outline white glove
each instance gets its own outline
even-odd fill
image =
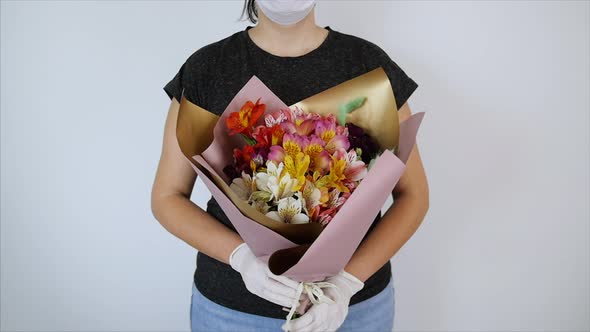
[[[240,273],[247,289],[252,293],[271,302],[286,307],[290,307],[297,292],[298,282],[287,277],[273,274],[270,270],[267,264],[257,258],[245,242],[235,248],[230,255],[229,262],[232,268]]]
[[[326,303],[314,304],[305,314],[298,318],[283,324],[282,329],[285,331],[295,332],[314,331],[336,331],[343,323],[347,315],[351,297],[364,287],[364,283],[353,275],[343,270],[339,274],[328,278],[324,281],[334,284],[337,288],[330,287],[322,289],[323,293],[334,301],[334,303]]]

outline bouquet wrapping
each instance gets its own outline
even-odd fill
[[[424,113],[416,113],[400,125],[394,95],[388,76],[380,67],[289,106],[285,105],[261,80],[254,75],[234,97],[222,114],[218,116],[187,100],[183,95],[180,102],[176,133],[180,149],[210,191],[242,238],[257,257],[268,264],[269,268],[274,274],[286,276],[302,283],[322,282],[326,277],[338,274],[345,266],[361,242],[374,219],[404,172]],[[234,149],[243,149],[247,142],[239,135],[229,135],[227,128],[228,118],[235,115],[246,103],[255,100],[264,104],[262,120],[264,116],[280,110],[295,110],[312,113],[325,117],[337,117],[341,123],[346,122],[359,127],[375,141],[380,149],[362,179],[327,223],[310,222],[290,223],[274,219],[247,202],[231,186],[233,180],[223,169],[235,162]],[[343,109],[343,105],[350,105],[353,100],[357,101],[354,109]],[[362,103],[357,102],[362,96]],[[305,311],[303,306],[299,312]]]

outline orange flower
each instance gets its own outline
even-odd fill
[[[246,135],[250,135],[253,126],[257,121],[264,113],[266,104],[259,103],[260,97],[254,105],[251,100],[247,100],[241,108],[239,112],[232,112],[226,119],[226,125],[230,131],[229,135],[233,135],[239,133]]]

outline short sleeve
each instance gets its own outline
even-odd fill
[[[170,99],[174,98],[178,101],[180,101],[182,93],[183,86],[182,84],[185,73],[186,66],[186,62],[182,64],[179,70],[176,74],[163,88],[166,93]]]
[[[181,66],[175,75],[163,88],[165,92],[171,100],[175,97],[178,102],[180,102],[182,94],[184,93],[185,98],[194,104],[201,105],[198,95],[198,80],[197,78],[201,76],[200,71],[200,67],[193,65],[193,57],[189,57]]]
[[[366,55],[369,68],[366,69],[372,70],[378,67],[382,67],[388,76],[393,90],[398,110],[407,102],[409,98],[418,87],[419,85],[410,77],[406,73],[386,52],[375,44],[369,43],[369,53]]]

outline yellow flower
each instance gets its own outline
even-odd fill
[[[329,174],[321,177],[315,182],[315,186],[319,188],[326,187],[332,188],[336,188],[342,192],[349,192],[349,189],[341,182],[347,178],[344,174],[347,164],[345,159],[339,159],[332,156],[333,163],[331,165]],[[315,179],[318,173],[314,173],[314,177]]]
[[[333,130],[325,130],[320,136],[322,140],[327,143],[331,141],[336,135],[335,131]]]
[[[286,155],[291,156],[289,157],[294,158],[301,152],[301,148],[300,146],[295,140],[291,140],[287,138],[287,139],[284,140],[283,144],[283,148],[285,151]]]
[[[306,180],[305,175],[308,169],[310,162],[310,157],[299,151],[293,159],[291,155],[285,156],[285,169],[294,180],[295,178],[298,182],[297,184],[293,189],[293,191],[297,191],[304,185]]]

